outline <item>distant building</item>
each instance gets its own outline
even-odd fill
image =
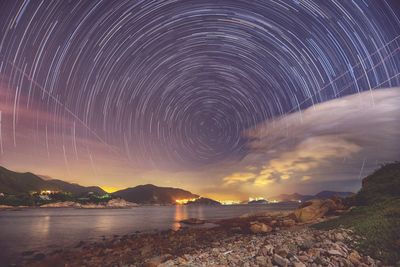
[[[59,193],[59,191],[47,190],[42,190],[40,193],[40,195],[47,195]]]
[[[39,198],[42,200],[50,200],[52,199],[48,196],[50,195],[39,195]]]

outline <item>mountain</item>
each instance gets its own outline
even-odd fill
[[[76,195],[81,195],[90,192],[92,192],[98,195],[103,195],[107,193],[104,190],[97,186],[90,186],[86,187],[75,183],[69,183],[61,180],[55,179],[47,181],[46,181],[48,185],[54,186],[55,188],[59,188],[62,190],[60,191],[69,192]]]
[[[303,195],[296,193],[292,193],[294,194],[282,194],[272,197],[271,196],[271,200],[286,201],[297,201],[301,200],[302,201],[307,200],[313,198],[313,196],[309,195]]]
[[[127,201],[128,201],[140,204],[175,204],[176,200],[183,199],[191,199],[198,198],[199,196],[183,189],[167,187],[160,187],[150,184],[141,185],[131,188],[124,189],[113,193],[114,196],[122,198]]]
[[[354,193],[352,192],[345,192],[327,191],[322,191],[320,192],[313,197],[315,198],[322,199],[326,199],[334,197],[346,198],[347,197],[354,195]]]
[[[355,194],[351,192],[347,192],[327,191],[322,191],[314,195],[304,195],[296,193],[290,194],[283,194],[272,197],[271,200],[286,201],[299,201],[299,200],[303,202],[312,199],[326,199],[334,197],[338,197],[345,198],[353,195]]]
[[[20,173],[9,170],[3,167],[0,167],[0,192],[8,194],[17,194],[28,193],[32,191],[51,190],[69,192],[75,195],[81,195],[85,193],[92,192],[100,195],[105,194],[105,191],[100,188],[95,186],[87,187],[82,186],[77,184],[65,182],[60,180],[52,179],[54,180],[46,180],[34,174],[29,172],[25,173]]]

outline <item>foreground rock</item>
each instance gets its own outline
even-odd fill
[[[255,221],[251,226],[258,226],[256,235],[248,231],[234,232],[230,228],[218,227],[205,229],[201,228],[183,228],[178,231],[170,231],[119,236],[91,244],[82,242],[73,249],[52,252],[44,257],[33,259],[26,261],[27,265],[32,266],[123,266],[127,267],[142,266],[252,266],[294,266],[298,267],[311,266],[383,266],[378,262],[354,249],[354,245],[360,237],[355,236],[350,230],[339,229],[328,231],[317,230],[305,225],[290,227],[279,230],[263,231],[271,227]]]
[[[326,200],[319,199],[315,199],[306,202],[301,205],[298,209],[294,211],[295,218],[300,222],[311,222],[330,214],[334,213],[339,210],[343,210],[346,208],[342,204],[340,199],[324,199]]]
[[[209,247],[196,249],[195,253],[178,256],[171,260],[167,260],[158,266],[272,266],[294,266],[298,267],[313,266],[382,266],[381,263],[361,254],[351,247],[356,238],[350,231],[341,229],[332,231],[321,231],[304,227],[300,229],[276,232],[263,235],[249,235],[237,234],[214,243]],[[337,240],[335,236],[338,234],[344,236],[344,240]]]

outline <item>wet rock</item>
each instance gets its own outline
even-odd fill
[[[190,225],[195,225],[204,224],[205,222],[205,220],[203,220],[195,218],[188,218],[190,219],[181,220],[180,223],[182,223]]]
[[[272,227],[263,223],[257,222],[251,222],[250,229],[251,232],[256,234],[261,233],[267,233],[272,231]]]

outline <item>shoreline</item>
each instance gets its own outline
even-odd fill
[[[47,254],[41,253],[35,255],[30,259],[25,260],[22,264],[36,267],[59,266],[111,266],[150,266],[241,266],[294,266],[298,267],[326,265],[337,266],[381,266],[380,262],[354,249],[354,245],[358,238],[349,230],[342,229],[326,230],[313,229],[312,224],[332,219],[338,216],[323,216],[310,222],[300,222],[293,219],[293,211],[276,212],[272,211],[245,215],[235,218],[212,221],[205,221],[201,223],[213,223],[217,225],[209,228],[194,226],[187,226],[181,222],[182,227],[176,231],[172,230],[149,232],[138,232],[110,238],[94,242],[80,242],[74,247],[53,251]]]

